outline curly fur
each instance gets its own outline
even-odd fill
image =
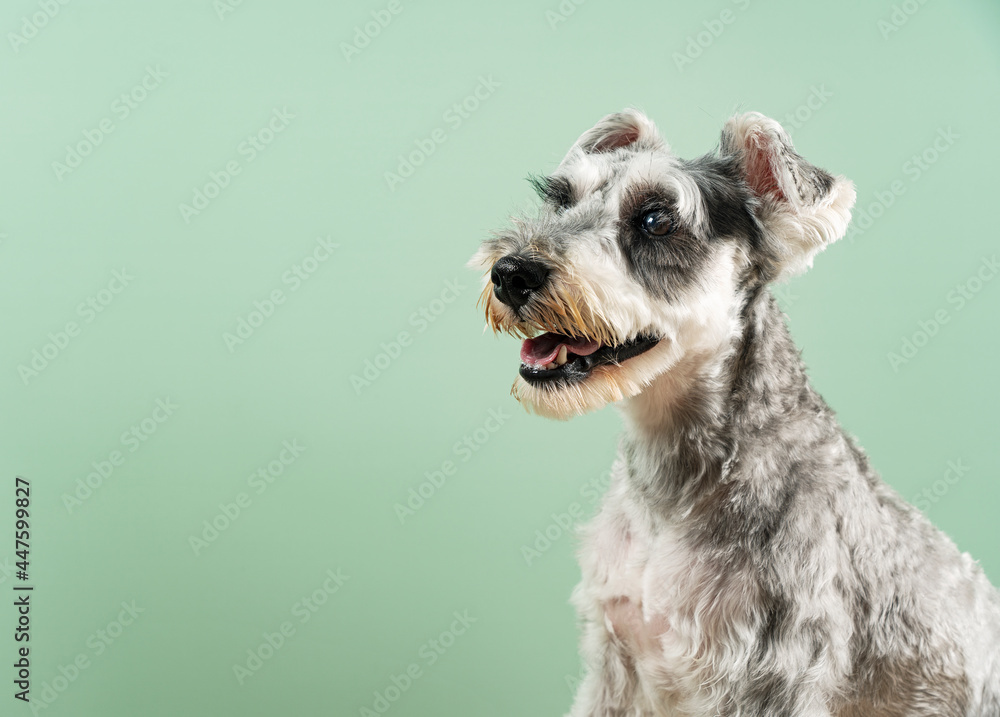
[[[570,717],[794,717],[1000,717],[1000,596],[974,561],[880,479],[864,454],[812,386],[768,285],[810,267],[817,253],[845,234],[855,196],[852,183],[805,162],[778,123],[755,112],[732,118],[723,129],[718,151],[690,162],[675,158],[649,119],[633,109],[608,117],[583,134],[557,169],[562,207],[547,199],[537,216],[487,240],[471,264],[486,272],[482,297],[491,327],[521,336],[549,330],[617,343],[651,333],[661,340],[652,350],[618,364],[602,366],[579,384],[534,386],[519,378],[513,393],[533,411],[562,419],[618,401],[626,423],[610,487],[598,514],[584,531],[580,557],[583,579],[572,596],[582,621],[582,653],[587,669]],[[516,312],[496,300],[487,273],[499,257],[519,254],[542,260],[551,268],[552,282]],[[681,229],[663,241],[639,238],[632,224],[636,204],[652,199],[671,210]]]

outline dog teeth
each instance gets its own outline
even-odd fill
[[[558,368],[568,362],[568,353],[565,345],[562,345],[554,361],[542,365],[543,370],[552,370]]]

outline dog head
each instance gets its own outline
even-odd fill
[[[469,265],[484,272],[481,302],[490,327],[522,338],[520,371],[512,393],[529,408],[549,417],[566,418],[636,394],[687,357],[719,352],[739,328],[739,310],[748,291],[807,269],[816,253],[845,234],[856,194],[851,182],[811,165],[795,152],[788,136],[778,123],[756,112],[735,116],[724,125],[718,151],[690,161],[675,157],[653,123],[640,112],[631,110],[607,116],[582,135],[550,176],[531,179],[543,202],[537,216],[514,218],[512,228],[497,233],[483,243]]]

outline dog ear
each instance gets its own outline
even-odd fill
[[[588,130],[578,139],[576,144],[584,153],[591,154],[611,152],[623,147],[635,146],[644,149],[664,148],[665,145],[654,123],[637,109],[626,109],[625,111],[608,115],[599,121],[595,126]]]
[[[770,237],[766,276],[770,280],[789,277],[811,267],[815,254],[846,234],[856,196],[853,183],[842,176],[834,176],[808,162],[795,152],[790,138],[778,122],[759,113],[752,112],[732,117],[723,128],[720,145],[721,155],[735,158],[742,177],[759,202],[758,216]]]

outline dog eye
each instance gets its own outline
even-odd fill
[[[643,232],[648,235],[660,237],[670,235],[674,230],[674,224],[671,216],[669,212],[662,210],[653,210],[647,212],[640,217],[639,225]]]

